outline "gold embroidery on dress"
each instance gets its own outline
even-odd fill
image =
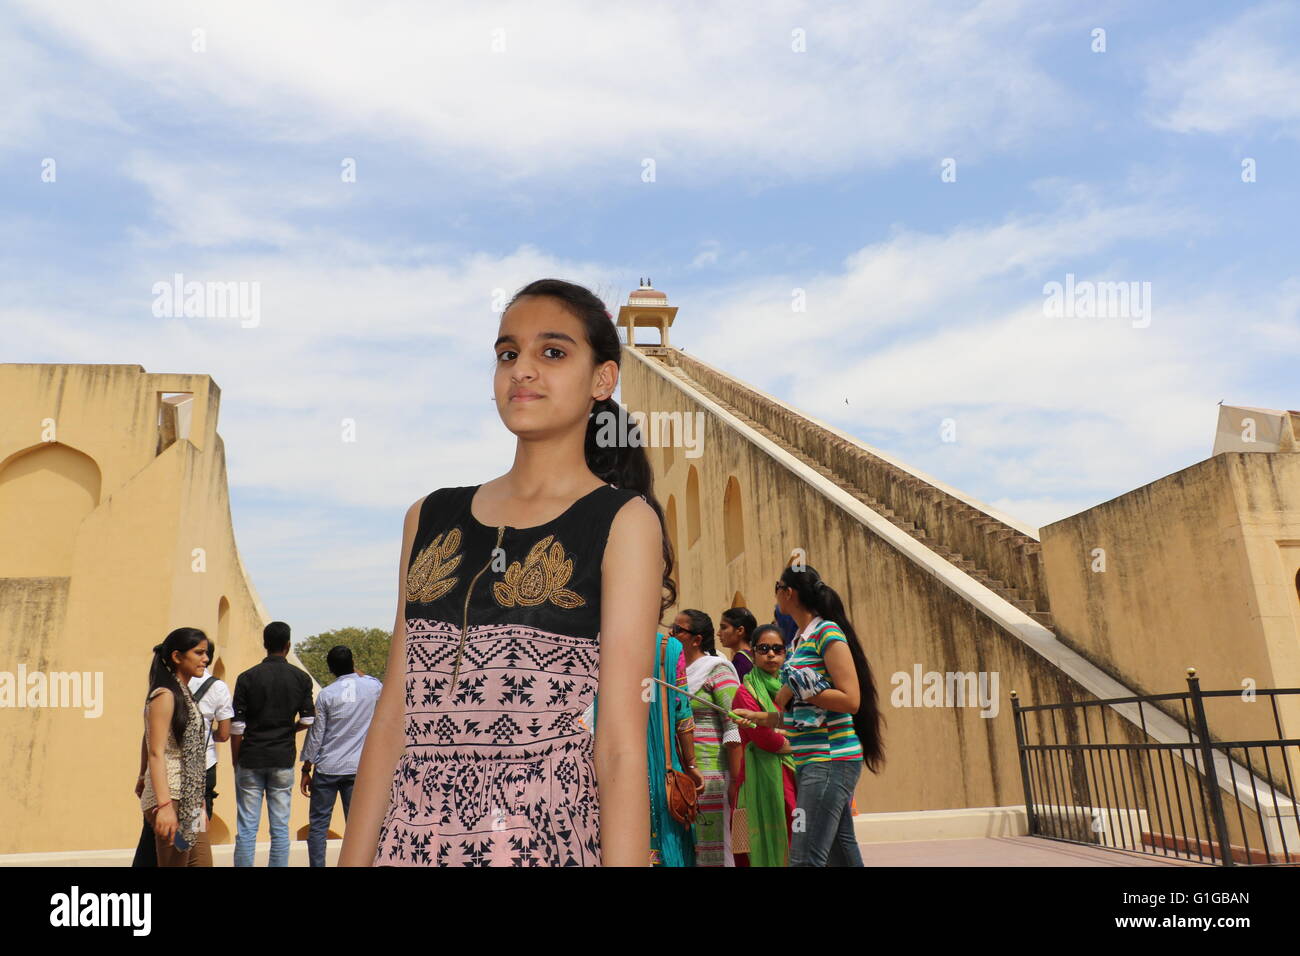
[[[517,561],[511,563],[505,572],[503,581],[494,582],[493,595],[499,605],[505,607],[538,605],[548,600],[559,607],[568,609],[583,606],[586,602],[578,593],[565,587],[573,573],[573,561],[565,558],[565,550],[559,541],[553,541],[555,535],[549,535],[533,544],[522,565]]]
[[[408,601],[419,603],[430,603],[450,591],[458,581],[458,577],[448,577],[461,562],[462,555],[457,552],[461,542],[461,530],[457,527],[435,537],[420,553],[408,571],[406,586],[406,597]]]

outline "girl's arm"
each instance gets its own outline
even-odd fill
[[[747,718],[765,728],[780,728],[783,723],[783,713],[792,696],[790,688],[783,684],[773,700],[776,710],[767,712],[742,708],[733,708],[739,716]]]
[[[373,864],[378,844],[379,831],[387,811],[395,767],[404,747],[405,681],[406,666],[405,647],[405,604],[408,557],[418,524],[423,498],[411,505],[405,517],[398,584],[397,609],[387,667],[388,680],[384,681],[359,762],[338,866],[369,866]]]
[[[148,712],[149,730],[148,761],[151,780],[159,809],[154,824],[156,832],[160,832],[169,843],[176,828],[176,809],[169,791],[165,751],[170,732],[170,723],[174,708],[174,694],[162,688],[157,688],[149,702]]]
[[[774,753],[779,753],[786,744],[785,737],[761,724],[755,728],[738,726],[743,743],[753,742],[759,748]],[[743,683],[733,701],[733,709],[739,713],[741,708],[753,712],[762,713],[758,702]]]
[[[857,711],[860,704],[860,693],[855,666],[847,643],[839,639],[825,642],[823,657],[831,682],[835,686],[809,698],[807,702],[830,711],[853,714]]]
[[[663,574],[662,529],[657,515],[647,503],[638,498],[623,504],[612,521],[603,558],[598,701],[599,724],[595,742],[595,761],[598,781],[602,866],[650,866],[650,814],[646,744],[648,705],[642,698],[642,681],[653,673],[656,625],[660,614],[661,583]]]

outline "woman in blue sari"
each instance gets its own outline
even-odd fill
[[[662,702],[660,692],[668,695],[669,720],[674,725],[671,752],[674,769],[686,774],[694,781],[698,794],[705,786],[704,778],[695,766],[694,751],[694,723],[692,707],[687,696],[655,684],[655,695],[651,701],[647,726],[648,772],[651,814],[651,865],[680,867],[695,866],[694,827],[681,825],[671,814],[667,805]],[[682,644],[676,639],[657,632],[654,677],[669,682],[686,691],[687,681]],[[598,718],[598,709],[594,701],[580,720],[588,724],[594,733]],[[667,639],[666,667],[660,658]]]
[[[673,768],[690,776],[699,790],[703,788],[703,778],[694,766],[693,743],[694,724],[690,702],[686,696],[655,684],[656,693],[651,702],[647,733],[648,759],[651,807],[651,856],[653,865],[684,867],[694,865],[694,841],[692,827],[681,825],[668,810],[665,783],[663,705],[660,693],[668,695],[668,708],[672,739],[670,745]],[[654,676],[685,690],[687,685],[682,646],[677,639],[657,633]],[[666,669],[662,657],[665,639],[667,642]]]

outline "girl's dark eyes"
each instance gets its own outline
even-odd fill
[[[511,360],[518,354],[513,350],[507,349],[497,353],[498,362]],[[559,358],[563,357],[566,353],[558,347],[551,346],[544,349],[543,353],[555,352],[559,354],[553,357]]]

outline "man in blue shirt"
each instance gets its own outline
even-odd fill
[[[346,821],[360,757],[382,685],[377,679],[355,671],[352,653],[346,646],[338,645],[327,654],[327,666],[336,679],[319,693],[316,704],[316,720],[311,726],[303,746],[301,792],[310,798],[308,845],[309,860],[312,867],[326,866],[326,841],[336,796],[341,796]]]

